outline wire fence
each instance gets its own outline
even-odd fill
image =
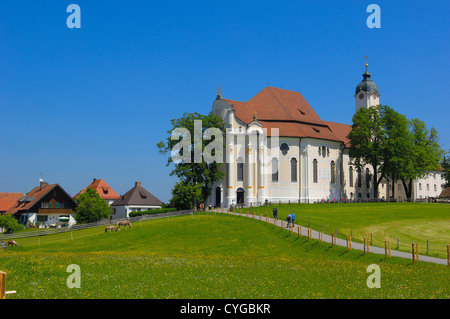
[[[171,212],[156,214],[148,214],[129,218],[111,219],[107,219],[92,223],[80,224],[76,224],[69,227],[53,228],[29,231],[25,232],[12,233],[8,234],[0,234],[0,241],[21,238],[44,236],[61,233],[74,231],[97,227],[102,226],[111,225],[115,225],[118,221],[127,220],[131,222],[154,219],[165,218],[174,216],[189,215],[193,213],[193,210],[183,210],[181,211]]]

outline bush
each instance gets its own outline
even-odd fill
[[[0,215],[0,227],[5,229],[5,233],[11,233],[16,232],[22,229],[24,227],[18,223],[17,219],[9,215]]]
[[[170,212],[178,210],[177,209],[173,207],[171,208],[165,208],[142,211],[129,212],[129,217],[133,217],[145,215],[152,214],[158,214]]]

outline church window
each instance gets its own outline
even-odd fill
[[[322,157],[325,158],[326,156],[326,149],[324,145],[322,148]]]
[[[350,187],[353,187],[353,168],[354,167],[350,166],[349,173],[349,179]]]
[[[419,190],[422,190],[422,185],[423,184],[419,183]]]
[[[366,188],[370,188],[370,172],[368,168],[366,168]]]
[[[357,187],[360,188],[362,187],[362,176],[361,171],[362,170],[358,169],[357,178]]]
[[[285,156],[289,150],[289,146],[285,143],[283,143],[280,147],[280,149],[283,155]]]
[[[272,182],[278,182],[278,160],[277,158],[273,158],[272,161]]]
[[[318,181],[318,163],[317,159],[314,159],[313,162],[313,183],[317,183]]]
[[[292,158],[291,161],[291,182],[297,182],[297,162],[296,158]]]
[[[318,147],[318,153],[320,157],[321,154],[321,147]]]
[[[331,161],[330,167],[331,173],[330,171],[331,175],[330,173],[331,177],[331,183],[333,183],[334,185],[335,181],[335,162],[333,161]]]
[[[243,174],[244,169],[244,165],[242,157],[239,157],[237,160],[237,181],[243,181],[243,177],[244,173]]]
[[[427,184],[427,191],[429,191],[429,184]]]

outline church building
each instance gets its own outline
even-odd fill
[[[227,128],[226,149],[226,162],[222,166],[226,178],[214,183],[209,201],[214,206],[228,207],[233,204],[260,205],[267,201],[274,202],[309,203],[321,201],[339,201],[343,199],[373,199],[373,188],[370,177],[372,173],[370,166],[359,173],[349,159],[349,142],[347,136],[351,129],[351,125],[323,120],[299,92],[292,91],[268,86],[246,102],[223,98],[219,90],[213,105],[213,112],[223,118]],[[366,65],[366,71],[363,75],[363,79],[357,86],[354,94],[356,111],[379,104],[380,94],[377,85],[372,81]],[[379,198],[386,196],[385,185],[380,184]]]

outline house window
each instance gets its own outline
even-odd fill
[[[353,187],[353,168],[354,167],[350,166],[349,173],[349,179],[350,187]]]
[[[419,190],[422,190],[422,185],[423,184],[419,183]]]
[[[297,182],[297,162],[296,158],[292,158],[291,161],[291,182]]]
[[[244,169],[244,165],[243,160],[240,156],[237,160],[237,181],[243,181]]]
[[[48,215],[39,215],[38,213],[37,218],[37,222],[47,222],[48,218]]]
[[[334,185],[335,181],[335,162],[333,161],[332,160],[330,165],[331,175],[331,183],[333,183]]]
[[[431,190],[429,188],[429,184],[427,184],[427,191]]]
[[[438,185],[434,184],[434,191],[437,191],[437,186]]]
[[[272,161],[272,182],[278,182],[278,160],[277,158],[273,158]]]
[[[313,162],[313,183],[317,183],[318,181],[318,163],[317,159],[314,159]]]

